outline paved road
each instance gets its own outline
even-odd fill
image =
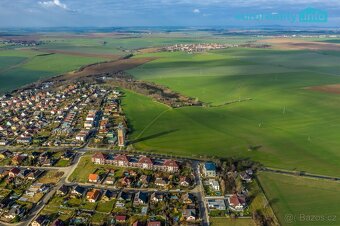
[[[49,170],[57,170],[65,172],[59,181],[42,199],[30,212],[31,213],[25,217],[20,223],[15,224],[11,224],[1,223],[1,225],[10,226],[19,226],[30,225],[32,221],[36,218],[44,207],[46,203],[50,200],[58,189],[63,185],[73,185],[78,184],[82,186],[88,187],[101,188],[113,188],[112,186],[87,183],[74,183],[68,180],[70,176],[78,165],[84,153],[90,151],[99,150],[95,148],[90,148],[86,147],[77,150],[77,153],[70,166],[66,167],[29,167],[31,168]],[[203,186],[199,176],[199,170],[198,161],[194,161],[194,169],[196,170],[195,174],[196,186],[191,192],[195,194],[198,198],[200,206],[201,212],[201,217],[203,220],[203,225],[205,226],[209,225],[207,209],[206,208],[205,198],[202,196]],[[160,191],[159,189],[151,188],[142,189],[128,188],[123,189],[133,191],[137,190],[148,191]],[[112,150],[103,149],[102,152],[118,153],[122,151],[116,150]],[[161,190],[167,192],[178,192],[178,190]],[[169,156],[160,154],[159,157],[171,157]],[[15,166],[5,166],[5,168],[10,168]],[[24,167],[18,166],[18,168],[28,168]],[[187,160],[189,159],[183,158],[181,160]]]
[[[194,161],[193,163],[193,167],[195,171],[195,180],[196,184],[197,192],[194,192],[198,198],[198,200],[200,208],[202,223],[203,226],[208,226],[209,224],[209,218],[206,200],[205,198],[203,184],[200,175],[199,163],[198,161]]]
[[[12,224],[1,222],[0,225],[9,226],[23,226],[30,225],[33,220],[38,216],[40,212],[44,207],[47,202],[52,198],[55,193],[63,184],[67,184],[66,180],[72,173],[77,166],[83,154],[83,152],[79,152],[81,153],[77,153],[70,166],[66,167],[29,167],[30,168],[38,169],[51,170],[58,170],[64,172],[63,176],[62,176],[57,184],[46,194],[44,196],[38,203],[39,204],[35,205],[28,215],[21,222],[14,224]],[[13,166],[6,166],[2,168],[11,168],[15,166]],[[17,166],[15,167],[22,168],[29,168],[25,167]]]

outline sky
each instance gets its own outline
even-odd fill
[[[17,27],[101,27],[124,26],[239,26],[250,26],[273,25],[297,26],[340,27],[340,0],[334,0],[221,0],[0,0],[0,27],[6,28]],[[327,17],[327,21],[301,22],[298,19],[299,12],[309,7],[320,10],[326,13]]]

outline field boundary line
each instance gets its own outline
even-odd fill
[[[278,169],[269,167],[263,167],[261,170],[261,171],[274,173],[279,174],[287,175],[297,177],[302,177],[312,179],[316,179],[327,180],[335,182],[339,182],[340,180],[340,178],[338,177],[334,177],[326,175],[316,174],[309,173],[304,171],[295,171],[282,169]]]
[[[258,177],[258,174],[257,176],[256,174],[255,179],[259,187],[263,194],[266,201],[270,207],[273,213],[275,219],[278,224],[278,225],[282,225],[282,223],[281,223],[276,215],[276,214],[271,204],[270,203],[268,198]]]
[[[164,114],[170,110],[172,109],[170,108],[167,109],[158,114],[150,123],[146,125],[143,129],[138,135],[138,136],[134,138],[136,139],[140,138],[147,129],[153,124]]]

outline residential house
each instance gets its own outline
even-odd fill
[[[132,198],[132,194],[128,192],[124,191],[122,191],[118,194],[117,199],[117,200],[121,201],[125,201],[126,202],[131,201]]]
[[[189,186],[191,181],[190,180],[189,178],[185,176],[181,176],[179,182],[180,186],[187,187]]]
[[[115,180],[114,177],[110,176],[106,177],[106,178],[104,183],[108,185],[113,185]]]
[[[147,226],[160,226],[163,224],[159,221],[149,221],[147,224]]]
[[[105,164],[106,162],[106,155],[100,152],[98,152],[94,154],[91,159],[93,163],[98,164]]]
[[[37,193],[40,192],[45,193],[49,190],[49,186],[47,184],[41,183],[36,183],[32,184],[28,189],[27,192]]]
[[[126,167],[129,166],[129,162],[128,159],[126,155],[117,155],[115,156],[113,161],[114,165],[122,167]]]
[[[195,199],[193,195],[189,193],[183,193],[181,196],[181,198],[182,202],[186,204],[190,204],[194,203]]]
[[[8,219],[13,219],[18,216],[18,217],[22,217],[23,216],[25,211],[24,210],[21,206],[17,205],[13,205],[7,214],[5,214],[5,218]]]
[[[3,138],[4,139],[0,139],[0,146],[4,146],[8,145],[9,141],[8,143],[8,140],[7,140]]]
[[[29,169],[21,169],[18,175],[16,176],[22,179],[25,179],[32,171]]]
[[[217,180],[213,179],[209,179],[208,182],[211,188],[215,191],[219,191],[220,189],[219,182]]]
[[[49,221],[48,217],[44,215],[39,215],[32,223],[31,225],[34,226],[43,226],[48,225]]]
[[[154,184],[155,182],[155,185],[162,187],[164,187],[168,185],[168,183],[167,179],[160,178],[156,178]]]
[[[71,193],[73,196],[81,197],[83,196],[85,192],[85,188],[78,185],[76,186],[75,186],[73,190],[72,189]]]
[[[0,159],[10,158],[13,154],[11,151],[7,150],[1,150],[0,153]]]
[[[64,196],[68,194],[70,188],[68,186],[64,185],[62,185],[57,191],[57,195],[59,195]]]
[[[157,193],[155,192],[151,194],[150,197],[150,201],[154,203],[156,203],[160,202],[164,200],[164,195],[161,193]]]
[[[9,174],[9,170],[1,168],[0,169],[0,179],[3,178]]]
[[[50,226],[64,226],[65,224],[61,219],[58,219],[54,220]]]
[[[182,215],[186,221],[195,221],[196,219],[197,214],[195,209],[186,209],[182,211]]]
[[[164,168],[165,171],[170,172],[177,172],[179,169],[179,167],[175,160],[167,159],[166,159],[163,164]]]
[[[18,154],[19,155],[15,155],[12,159],[12,164],[15,165],[21,165],[22,163],[27,157],[26,155]]]
[[[113,192],[109,190],[105,190],[101,198],[103,201],[109,201],[114,198],[115,198],[114,195],[114,193]]]
[[[131,179],[125,176],[126,177],[124,177],[120,179],[119,180],[120,185],[121,183],[121,186],[128,187],[130,187],[131,183]]]
[[[243,211],[244,207],[245,209],[246,203],[246,199],[243,195],[233,194],[232,196],[228,197],[228,200],[229,206],[232,210],[239,211]]]
[[[146,169],[152,169],[153,167],[153,163],[149,157],[143,156],[138,160],[138,164],[139,168]]]
[[[43,173],[45,171],[37,169],[32,169],[34,170],[30,170],[32,171],[27,175],[27,179],[31,180],[35,180],[39,178]]]
[[[144,187],[148,187],[149,182],[150,180],[150,176],[146,175],[141,175],[139,179],[139,181],[140,185]]]
[[[147,204],[148,200],[148,193],[144,192],[138,191],[135,195],[133,203],[135,206],[142,205],[143,205]]]
[[[15,167],[11,169],[8,174],[10,178],[11,177],[14,178],[20,173],[20,169],[16,167]]]
[[[22,137],[18,137],[16,140],[17,143],[19,144],[28,145],[32,144],[33,139],[31,138],[33,137],[27,136],[20,136]]]
[[[125,222],[127,218],[125,215],[117,215],[115,218],[116,221],[120,223]]]
[[[93,203],[96,202],[101,194],[100,190],[96,189],[91,189],[93,190],[88,191],[86,197],[88,201]]]
[[[139,221],[135,221],[132,225],[133,226],[145,226],[145,223]]]
[[[246,173],[247,172],[242,172],[241,174],[240,172],[240,177],[243,181],[248,182],[248,183],[252,181],[252,180],[251,176]]]
[[[206,162],[205,164],[204,162],[203,168],[203,172],[205,177],[216,177],[216,167],[215,163],[211,162]]]
[[[210,209],[225,210],[226,210],[226,207],[224,199],[207,199],[208,208]]]
[[[98,183],[100,180],[100,176],[97,174],[89,174],[88,179],[89,182],[92,183]]]
[[[72,158],[76,155],[74,153],[70,151],[66,151],[66,153],[65,151],[61,157],[61,159],[65,160],[69,160],[74,159]]]
[[[76,140],[82,142],[88,141],[86,140],[89,138],[90,132],[89,130],[81,130],[76,136]]]

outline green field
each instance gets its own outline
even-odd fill
[[[250,36],[239,37],[231,36],[226,37],[224,36],[215,36],[207,32],[194,32],[190,33],[175,32],[171,33],[135,34],[125,34],[121,35],[107,34],[102,37],[80,37],[74,36],[71,38],[66,36],[65,38],[58,36],[54,36],[55,34],[51,34],[47,37],[42,37],[40,40],[49,41],[38,48],[57,49],[80,52],[93,53],[120,54],[124,54],[122,50],[132,50],[153,47],[159,47],[177,44],[180,43],[210,43],[212,42],[237,44],[258,39]]]
[[[34,48],[40,51],[32,51],[29,47],[25,48],[18,46],[7,46],[3,43],[0,52],[0,94],[10,91],[19,87],[36,81],[40,79],[53,76],[77,69],[82,66],[92,63],[109,60],[106,58],[101,58],[99,54],[110,54],[123,56],[129,53],[124,50],[134,50],[143,48],[167,46],[179,43],[204,43],[208,42],[229,43],[242,43],[255,40],[254,37],[231,37],[215,36],[207,32],[196,32],[192,34],[177,32],[165,34],[161,33],[151,34],[129,34],[117,35],[113,34],[109,35],[97,36],[73,34],[57,33],[47,33],[36,38],[44,43]],[[45,49],[52,50],[64,51],[63,54],[44,55]],[[67,51],[79,54],[98,54],[98,57],[81,56],[73,55],[66,55]]]
[[[214,226],[255,226],[255,224],[253,220],[251,219],[232,219],[224,218],[220,217],[222,218],[211,218],[209,219],[211,224],[209,225]]]
[[[305,87],[324,84],[340,83],[340,78],[337,74],[340,68],[338,64],[340,58],[338,52],[286,51],[280,51],[252,49],[229,49],[205,54],[165,53],[146,54],[160,57],[156,60],[129,71],[133,75],[139,79],[151,81],[168,86],[174,90],[189,96],[197,98],[216,107],[189,107],[178,109],[169,109],[165,106],[154,102],[147,98],[128,92],[125,101],[124,109],[133,127],[132,140],[138,138],[134,145],[139,149],[192,156],[232,156],[249,157],[268,166],[331,175],[340,175],[340,154],[337,148],[340,144],[340,118],[339,95],[316,92],[304,89]],[[251,97],[252,100],[225,105],[223,103]],[[248,151],[248,146],[260,146],[256,151]]]
[[[340,190],[339,182],[335,182],[322,180],[310,179],[299,177],[275,174],[266,172],[261,172],[259,175],[259,179],[265,191],[267,197],[279,220],[282,225],[339,225],[340,221],[339,216],[340,208],[339,204],[340,200],[339,194]]]
[[[70,71],[75,70],[84,65],[96,62],[105,61],[105,58],[84,57],[59,54],[46,55],[42,52],[27,50],[14,49],[12,50],[0,50],[0,93],[12,90],[19,87],[36,81],[40,79],[50,77]]]

